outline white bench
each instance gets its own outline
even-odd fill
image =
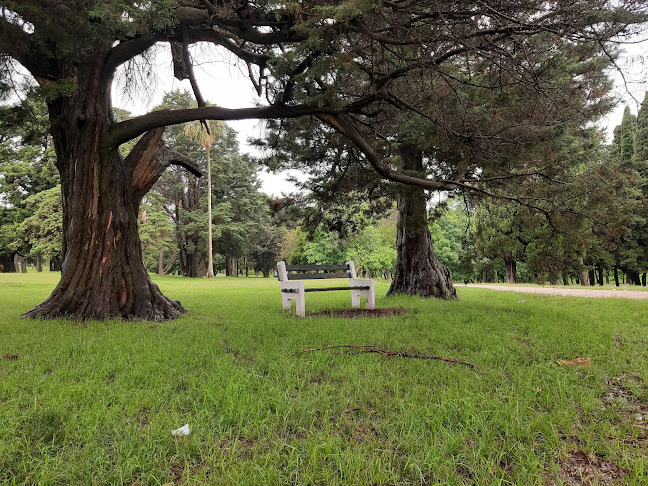
[[[352,307],[360,307],[360,297],[367,297],[367,309],[375,309],[375,288],[374,281],[370,279],[357,279],[354,261],[349,261],[342,265],[287,265],[283,260],[277,264],[277,277],[280,283],[283,309],[291,311],[291,301],[295,301],[296,309],[296,316],[305,317],[305,292],[350,290]],[[349,278],[349,286],[339,287],[304,288],[304,280],[311,279],[329,279],[332,278]]]

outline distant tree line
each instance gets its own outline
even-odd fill
[[[528,281],[592,285],[608,283],[646,285],[648,251],[648,96],[635,117],[628,107],[610,145],[604,145],[601,133],[593,128],[574,130],[551,147],[554,162],[569,167],[568,176],[559,181],[540,176],[517,184],[516,192],[533,194],[535,207],[468,194],[426,204],[428,226],[439,261],[451,271],[455,281]],[[239,152],[235,131],[225,126],[215,134],[212,146],[213,253],[216,269],[227,275],[271,275],[277,261],[318,264],[354,260],[361,275],[391,279],[397,265],[397,217],[395,188],[362,167],[353,149],[325,131],[310,129],[311,147],[299,146],[296,126],[286,131],[286,121],[269,125],[269,139],[255,142],[264,148],[283,137],[261,161],[271,169],[300,168],[311,176],[300,184],[307,194],[287,195],[274,201],[259,190],[259,162]],[[40,271],[44,262],[50,260],[50,270],[60,270],[62,214],[60,188],[43,104],[33,96],[31,116],[7,106],[0,108],[0,271],[25,271],[28,262]],[[176,167],[170,168],[143,199],[139,220],[143,261],[150,272],[198,277],[207,275],[207,179]],[[193,161],[199,170],[206,170],[205,150],[178,126],[168,127],[164,136],[166,144]],[[157,109],[179,109],[193,106],[189,92],[176,91],[166,94]],[[563,201],[565,211],[543,211],[542,200],[551,200],[551,207]],[[128,119],[129,113],[116,109],[116,118]],[[326,137],[326,143],[315,143],[317,137]]]

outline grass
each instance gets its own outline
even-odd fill
[[[585,299],[532,295],[498,292],[460,287],[458,303],[406,297],[385,298],[386,282],[377,284],[377,306],[411,308],[408,314],[376,319],[294,318],[282,312],[277,282],[270,279],[221,278],[196,280],[170,276],[155,279],[165,293],[191,309],[185,317],[167,323],[42,321],[20,320],[19,315],[47,297],[56,282],[57,274],[0,274],[0,484],[224,484],[239,485],[534,484],[561,483],[560,468],[570,451],[582,450],[595,457],[615,462],[627,471],[621,484],[648,484],[647,439],[638,419],[648,408],[647,319],[646,302],[615,299]],[[476,369],[446,363],[331,350],[290,356],[308,347],[340,344],[371,344],[470,361],[478,365]],[[308,294],[307,311],[349,307],[350,297],[346,291]],[[556,360],[583,357],[592,359],[591,368],[558,367]],[[188,437],[173,437],[170,431],[188,423],[192,431]]]

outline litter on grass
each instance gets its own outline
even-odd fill
[[[186,436],[190,434],[189,424],[185,424],[185,425],[177,429],[171,431],[172,435],[177,436],[182,436],[182,435]]]

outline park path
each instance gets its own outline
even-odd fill
[[[618,298],[635,299],[639,300],[644,299],[648,299],[648,292],[623,290],[607,290],[595,289],[573,288],[539,287],[535,287],[508,285],[486,284],[455,284],[456,286],[463,287],[483,288],[491,290],[516,292],[523,293],[532,293],[554,295],[577,297],[598,298]]]

